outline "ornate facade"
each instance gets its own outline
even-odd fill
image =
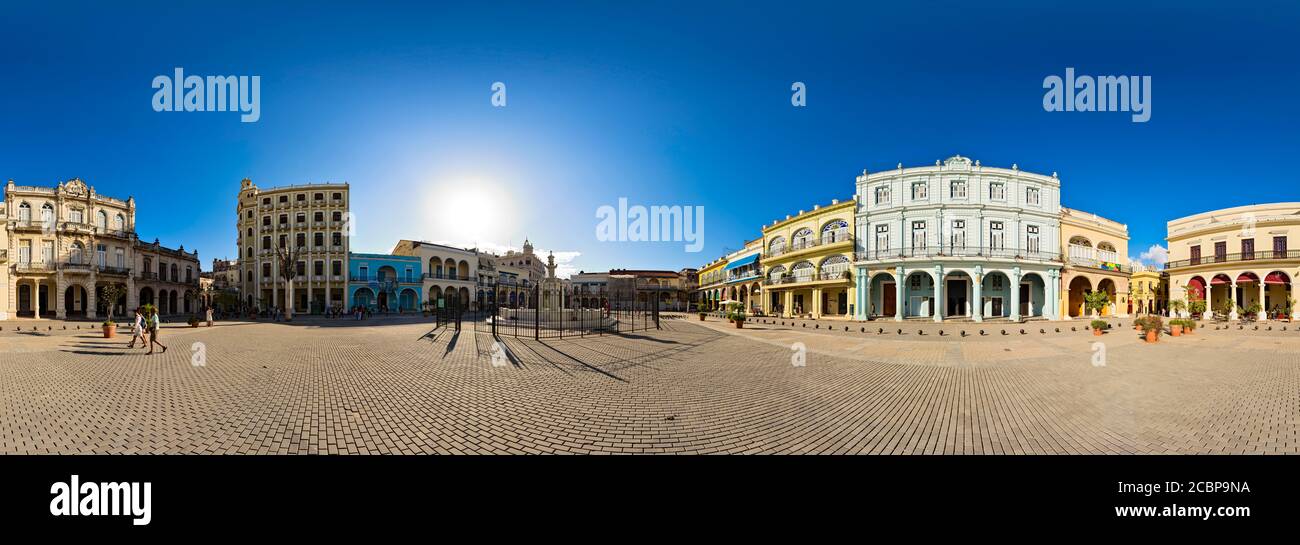
[[[122,200],[101,195],[78,178],[51,187],[6,185],[4,202],[0,209],[0,218],[5,226],[0,254],[0,319],[13,317],[72,318],[106,318],[110,304],[113,316],[123,316],[127,309],[144,304],[155,304],[164,315],[196,312],[200,300],[198,253],[163,247],[156,238],[151,244],[139,241],[135,228],[135,199]],[[103,297],[108,286],[125,287],[125,293],[111,303]]]
[[[423,290],[427,295],[428,301],[436,306],[441,298],[443,306],[457,302],[461,308],[469,308],[472,303],[489,296],[476,290],[479,279],[479,255],[477,251],[421,241],[400,240],[391,253],[395,255],[418,257],[424,268],[422,279]]]
[[[828,206],[814,206],[810,212],[803,211],[764,227],[762,261],[764,269],[762,302],[764,313],[783,317],[852,318],[856,292],[851,270],[854,254],[853,236],[856,219],[856,201],[835,201]]]

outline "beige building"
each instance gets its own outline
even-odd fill
[[[1129,276],[1132,271],[1128,262],[1128,238],[1127,225],[1083,211],[1061,207],[1060,235],[1064,265],[1061,273],[1062,319],[1089,315],[1085,305],[1085,293],[1093,291],[1108,292],[1110,304],[1101,310],[1101,316],[1126,316],[1131,314]]]
[[[349,185],[344,183],[305,184],[262,189],[248,179],[243,179],[237,206],[237,240],[241,278],[238,284],[245,305],[263,309],[270,306],[285,308],[287,304],[287,286],[281,275],[277,247],[298,252],[293,293],[293,308],[296,313],[320,313],[327,307],[348,307],[349,235]]]
[[[814,205],[810,211],[802,211],[764,227],[761,261],[764,272],[762,281],[763,291],[758,297],[766,314],[788,317],[796,316],[853,319],[854,309],[850,307],[856,299],[853,277],[854,247],[853,237],[857,201],[851,199],[844,201],[834,200],[827,206]]]
[[[1160,271],[1150,269],[1134,270],[1130,277],[1130,299],[1132,303],[1133,313],[1138,315],[1153,314],[1164,314],[1167,308],[1168,297],[1167,284],[1167,275]]]
[[[1219,310],[1230,319],[1238,319],[1246,310],[1255,309],[1255,318],[1295,317],[1293,278],[1300,274],[1300,251],[1289,249],[1289,239],[1300,236],[1300,203],[1276,203],[1236,207],[1197,214],[1169,221],[1167,225],[1169,301],[1205,296],[1207,304],[1206,319]]]
[[[459,248],[423,241],[401,240],[392,250],[392,255],[412,256],[419,257],[424,268],[423,287],[428,302],[436,304],[439,299],[443,299],[445,305],[458,300],[461,308],[469,308],[472,302],[479,300],[477,286],[479,279],[478,271],[479,257],[477,250]]]
[[[15,317],[70,318],[104,318],[109,307],[103,296],[106,286],[125,286],[127,292],[113,304],[113,316],[123,316],[126,310],[144,304],[156,304],[163,315],[196,312],[199,295],[199,265],[197,253],[163,247],[159,242],[141,243],[135,231],[135,199],[122,200],[100,194],[78,178],[50,187],[17,185],[8,181],[0,217],[5,226],[0,254],[0,319]]]

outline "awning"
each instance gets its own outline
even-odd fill
[[[1231,283],[1228,278],[1222,275],[1213,277],[1210,284],[1215,285],[1226,285]]]
[[[760,255],[756,253],[728,263],[724,270],[727,271],[755,263]]]
[[[1284,273],[1278,272],[1274,272],[1268,274],[1265,279],[1265,284],[1286,284],[1291,283],[1289,279]]]
[[[1242,273],[1237,279],[1237,284],[1244,283],[1253,283],[1258,282],[1258,278],[1254,274],[1250,273]]]

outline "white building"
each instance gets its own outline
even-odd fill
[[[392,255],[414,256],[420,258],[424,267],[423,286],[428,302],[436,304],[438,299],[451,300],[459,300],[461,308],[469,308],[473,302],[478,301],[477,285],[479,280],[479,253],[473,249],[465,249],[423,241],[401,240],[392,250]]]
[[[1060,250],[1060,182],[1056,175],[1048,176],[1020,171],[1014,164],[1010,169],[983,166],[964,157],[955,156],[931,166],[895,169],[858,176],[855,256],[856,318],[883,317],[899,320],[921,316],[938,322],[953,316],[979,321],[989,318],[1005,318],[1015,321],[1028,317],[1059,317],[1059,290],[1062,262]]]

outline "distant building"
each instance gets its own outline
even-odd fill
[[[347,295],[354,306],[362,306],[376,312],[417,312],[421,309],[423,285],[422,259],[415,256],[355,253],[349,256],[350,269]]]

